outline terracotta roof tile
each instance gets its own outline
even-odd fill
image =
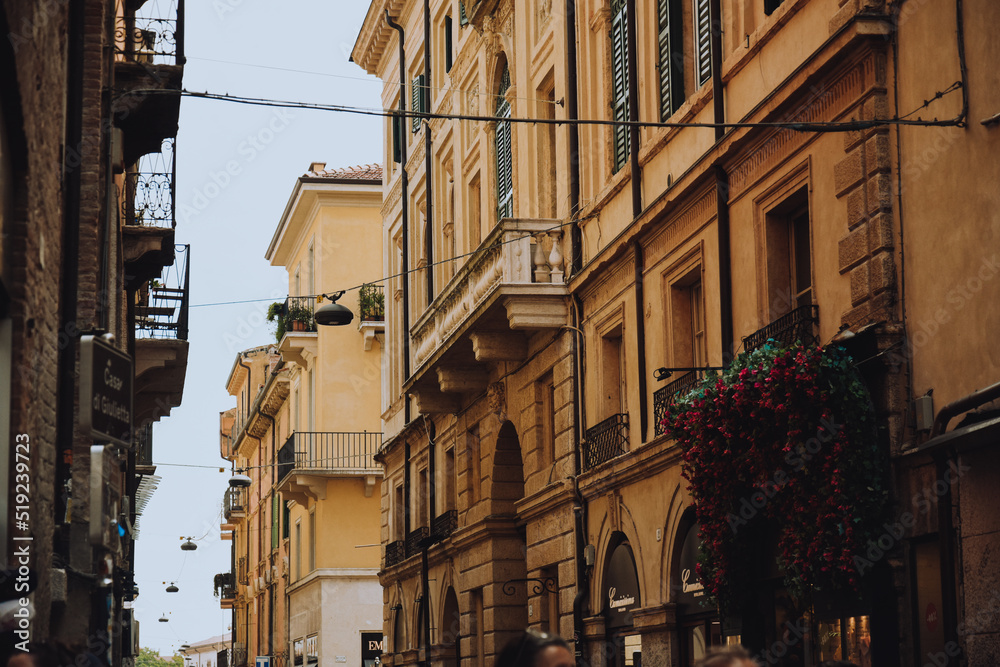
[[[314,177],[340,179],[366,181],[381,181],[383,176],[382,166],[379,164],[372,164],[360,165],[336,169],[327,169],[323,163],[313,163],[310,170],[306,172],[305,177]]]

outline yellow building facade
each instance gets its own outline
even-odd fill
[[[348,327],[319,327],[313,317],[319,296],[352,287],[367,278],[378,279],[380,223],[381,169],[376,165],[332,171],[316,162],[297,182],[266,254],[268,260],[289,270],[289,298],[268,311],[277,325],[275,344],[245,351],[236,359],[227,388],[237,399],[237,408],[222,415],[224,456],[251,479],[247,488],[230,488],[226,495],[226,526],[234,535],[233,585],[222,605],[233,607],[235,664],[269,655],[277,665],[359,664],[381,640],[381,588],[377,579],[379,501],[382,472],[373,459],[381,443],[379,412],[381,338],[384,325],[382,294],[372,287],[350,291],[339,301],[358,315]]]
[[[772,664],[813,664],[833,658],[882,665],[988,661],[996,635],[988,594],[969,559],[991,564],[997,543],[996,512],[982,510],[999,468],[980,448],[996,426],[987,410],[948,432],[948,420],[995,400],[998,390],[969,394],[1000,376],[988,334],[999,294],[989,242],[996,236],[996,93],[982,20],[997,13],[992,3],[682,0],[666,2],[372,2],[351,57],[384,82],[383,108],[407,113],[385,122],[384,236],[387,303],[382,514],[385,663],[491,664],[506,639],[526,625],[559,632],[592,665],[691,665],[713,644],[740,642]],[[676,396],[739,356],[771,341],[843,345],[872,396],[891,521],[918,517],[871,556],[862,592],[797,608],[772,568],[774,540],[760,542],[761,563],[741,585],[753,600],[725,618],[698,603],[698,528],[677,445],[660,424]],[[967,458],[983,463],[968,478],[948,476]],[[783,630],[793,617],[804,629],[792,639]]]

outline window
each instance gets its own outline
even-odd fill
[[[612,96],[613,120],[617,122],[627,121],[629,116],[627,41],[627,17],[625,0],[613,0],[612,5],[611,51],[612,61]],[[627,125],[614,125],[614,172],[619,171],[628,160],[630,151],[629,130]]]
[[[455,477],[456,472],[455,461],[455,448],[451,447],[444,452],[444,487],[445,491],[444,500],[444,511],[453,510],[457,508],[456,498]]]
[[[468,251],[473,251],[477,249],[482,240],[481,205],[482,207],[480,177],[478,171],[470,182],[468,192],[468,213],[469,235],[470,243]]]
[[[554,635],[558,635],[560,631],[559,624],[559,616],[560,612],[559,603],[558,567],[554,565],[542,569],[541,578],[546,584],[542,592],[543,598],[539,605],[542,617],[542,626],[545,631]]]
[[[301,530],[301,522],[296,520],[295,529],[295,542],[294,557],[293,557],[295,569],[295,580],[301,579],[301,553],[302,549]]]
[[[279,498],[276,494],[272,496],[271,519],[271,549],[276,550],[279,545],[279,517],[280,519],[279,506],[280,502]]]
[[[468,471],[468,489],[470,496],[470,505],[480,500],[481,488],[481,462],[480,439],[480,428],[478,423],[469,427],[466,440],[467,444],[467,451],[469,460]]]
[[[289,527],[290,519],[290,510],[288,507],[287,502],[282,502],[282,539],[289,539],[290,525]]]
[[[601,411],[602,418],[607,418],[616,414],[625,413],[625,401],[626,395],[623,356],[624,349],[622,336],[623,332],[623,325],[619,324],[601,337],[601,398],[602,402]]]
[[[701,266],[697,265],[687,271],[670,285],[671,342],[672,362],[675,366],[681,367],[686,366],[699,367],[708,364],[704,298],[701,277]]]
[[[555,218],[557,214],[556,133],[556,125],[551,123],[537,125],[539,155],[538,156],[538,216],[545,218]],[[544,119],[555,119],[554,74],[550,72],[546,77],[544,83],[537,91],[537,117]]]
[[[683,43],[681,8],[679,0],[658,0],[658,62],[660,97],[660,117],[664,122],[680,107],[684,100]]]
[[[308,288],[308,293],[310,296],[315,294],[315,256],[314,243],[310,241],[307,251]]]
[[[496,97],[496,110],[495,115],[498,119],[495,131],[496,163],[497,193],[497,220],[513,216],[512,154],[511,149],[511,125],[509,121],[503,120],[511,117],[511,106],[505,96],[510,86],[510,75],[508,67],[505,62],[501,75]]]
[[[551,465],[555,459],[554,452],[554,389],[553,376],[550,372],[535,382],[537,417],[536,423],[538,438],[538,468]]]
[[[428,500],[429,496],[428,475],[428,469],[425,467],[418,472],[418,496],[416,500],[417,514],[417,522],[418,526],[429,526],[428,515]]]
[[[427,103],[428,93],[428,86],[422,73],[413,79],[411,87],[412,101],[412,111],[423,113],[427,112],[429,107]],[[411,122],[411,132],[416,133],[420,128],[421,122],[421,118],[414,116]]]
[[[783,0],[764,0],[764,9],[765,15],[769,16],[782,4]]]
[[[769,322],[796,308],[812,304],[811,251],[809,214],[806,188],[802,188],[767,213],[766,237],[767,273],[769,304]]]
[[[485,654],[484,627],[484,611],[483,588],[478,588],[471,591],[472,604],[471,604],[473,612],[471,632],[474,638],[473,648],[475,657],[481,659]]]
[[[711,22],[709,0],[694,0],[694,24],[696,71],[697,85],[701,86],[711,78]]]
[[[309,554],[308,569],[310,573],[316,569],[316,551],[317,545],[316,522],[315,509],[309,513],[308,522],[309,520]]]
[[[402,541],[405,537],[405,502],[404,489],[402,485],[396,485],[395,490],[393,524],[393,541]]]
[[[450,72],[453,64],[453,27],[451,15],[447,15],[444,20],[444,36],[445,58],[445,72]]]

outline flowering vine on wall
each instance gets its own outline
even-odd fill
[[[683,469],[701,528],[702,550],[699,574],[705,588],[725,610],[745,585],[747,554],[753,532],[766,522],[777,529],[777,560],[789,588],[799,594],[811,589],[857,588],[860,576],[854,562],[877,531],[886,495],[883,480],[884,465],[876,440],[870,397],[854,365],[841,347],[779,347],[770,344],[738,356],[728,369],[672,402],[663,426],[683,449]]]

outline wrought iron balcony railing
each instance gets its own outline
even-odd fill
[[[375,322],[384,321],[385,317],[384,286],[380,284],[367,283],[360,288],[359,301],[360,318],[362,321]]]
[[[408,558],[420,553],[423,541],[430,535],[428,527],[420,527],[413,530],[406,536],[405,545],[406,557]]]
[[[589,470],[627,452],[628,448],[628,413],[621,413],[613,415],[587,430],[584,437],[583,448],[583,470]]]
[[[124,176],[124,195],[121,199],[122,219],[126,225],[167,228],[174,228],[176,224],[175,189],[176,177],[176,153],[175,137],[162,140],[160,152],[147,154],[140,157],[133,171],[127,171]]]
[[[225,491],[224,500],[224,515],[227,521],[233,518],[238,518],[244,516],[247,510],[248,490],[246,487],[230,487]]]
[[[744,350],[748,352],[763,346],[770,340],[774,340],[780,347],[786,347],[799,342],[807,346],[817,342],[816,327],[818,323],[818,306],[810,305],[799,307],[773,321],[766,326],[744,338],[743,342]]]
[[[382,441],[382,432],[293,432],[278,452],[278,479],[282,480],[294,470],[322,471],[351,470],[374,471],[382,469],[372,458],[379,449]]]
[[[446,511],[433,519],[431,528],[433,537],[438,540],[447,539],[457,528],[457,510],[452,509]]]
[[[386,568],[402,562],[405,558],[405,543],[401,540],[397,540],[386,545],[385,554],[385,562]]]
[[[143,426],[136,428],[133,445],[136,455],[135,466],[152,466],[152,452],[153,448],[152,435],[152,424],[151,422]]]
[[[237,561],[237,584],[242,585],[247,585],[249,582],[248,556],[241,556]]]
[[[190,279],[190,245],[176,245],[175,250],[176,258],[173,265],[165,268],[161,278],[150,282],[146,291],[140,292],[135,309],[135,334],[137,339],[165,339],[188,340],[189,283]]]
[[[288,296],[284,303],[284,330],[299,332],[316,332],[316,325],[313,317],[316,301],[316,297],[306,296],[294,297]]]
[[[135,3],[124,0],[116,0],[115,47],[117,60],[156,65],[184,65],[184,0],[147,0],[137,9],[132,9]]]
[[[230,663],[230,667],[247,667],[247,647],[235,647],[230,650],[231,656]]]
[[[676,396],[688,392],[705,377],[705,371],[701,370],[687,372],[654,392],[654,409],[655,435],[661,435],[664,431],[662,423],[667,413],[669,406]]]

